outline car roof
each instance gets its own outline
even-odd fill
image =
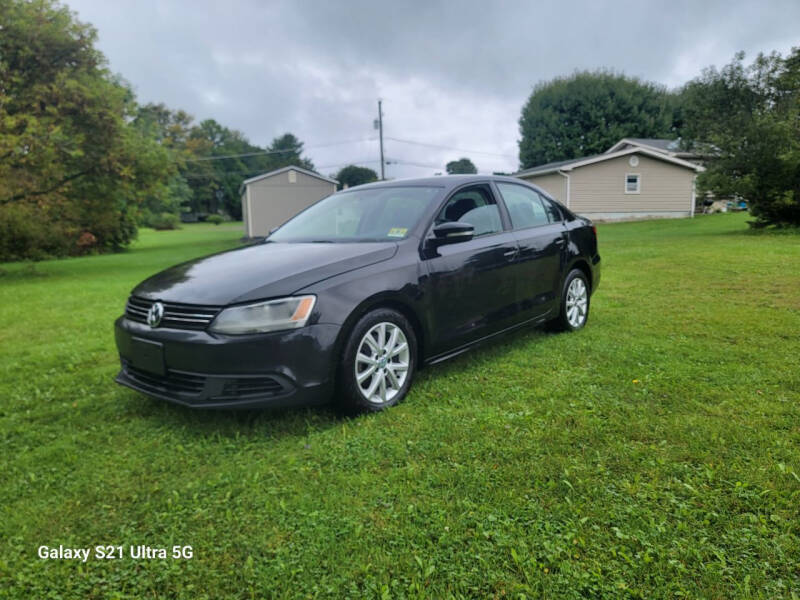
[[[515,177],[492,175],[468,174],[466,175],[455,175],[437,176],[421,178],[395,179],[370,183],[357,186],[347,189],[367,189],[383,187],[410,186],[429,186],[442,187],[448,189],[470,183],[478,183],[490,181],[503,181],[525,185],[529,185],[524,181]]]

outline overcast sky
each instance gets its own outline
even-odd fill
[[[739,49],[751,57],[760,51],[785,51],[800,43],[800,1],[689,0],[617,2],[557,2],[465,0],[408,2],[355,1],[183,0],[66,0],[82,21],[94,24],[111,68],[133,84],[140,102],[162,102],[243,132],[252,142],[262,146],[289,130],[306,143],[307,154],[324,175],[352,162],[378,170],[378,143],[372,140],[377,98],[384,99],[385,136],[455,149],[444,149],[385,140],[386,157],[422,165],[388,165],[387,177],[425,176],[444,170],[445,162],[468,155],[483,173],[517,169],[518,115],[534,84],[581,69],[609,68],[673,87],[695,77],[704,66],[726,64]]]

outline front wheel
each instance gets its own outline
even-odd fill
[[[376,412],[399,403],[406,395],[411,385],[416,365],[416,339],[413,328],[403,315],[391,309],[378,309],[368,313],[358,321],[350,334],[339,366],[337,382],[339,401],[348,412]]]
[[[566,276],[562,290],[559,316],[549,323],[551,329],[562,331],[572,331],[580,329],[585,325],[589,315],[590,303],[589,285],[585,274],[580,269],[574,269]]]

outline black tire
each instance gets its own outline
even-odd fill
[[[584,272],[579,269],[573,269],[567,274],[562,287],[561,297],[558,316],[547,323],[547,328],[553,331],[564,331],[568,332],[577,330],[583,328],[588,320],[591,302],[591,292],[588,280]],[[582,282],[585,293],[585,311],[580,319],[572,318],[570,312],[571,306],[567,306],[570,302],[570,287],[576,279]]]
[[[416,367],[417,342],[414,330],[409,321],[400,313],[387,307],[373,310],[361,317],[349,333],[337,370],[337,400],[340,407],[347,413],[365,413],[378,412],[401,402],[406,395],[411,386]],[[402,339],[398,333],[396,345],[382,354],[374,349],[366,339],[368,333],[374,344],[380,338],[381,332],[385,330],[384,343],[387,348],[393,332],[392,326],[398,328],[405,338],[408,351],[401,351],[397,356],[389,356],[394,351],[402,347]],[[377,379],[379,384],[371,399],[366,396]],[[403,363],[407,365],[405,378],[400,381]],[[362,369],[360,374],[366,378],[360,383],[357,379],[357,369]],[[362,362],[365,358],[377,360],[375,364]],[[376,366],[372,375],[364,375],[372,366]],[[361,351],[358,366],[356,363],[360,348]],[[381,376],[385,381],[381,389],[380,381]],[[382,331],[381,323],[387,325]],[[400,383],[399,388],[394,385]]]

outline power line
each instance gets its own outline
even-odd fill
[[[263,169],[255,170],[227,170],[221,175],[217,173],[212,173],[208,174],[187,172],[182,175],[187,179],[216,179],[221,176],[230,175],[248,176],[262,173]],[[444,169],[443,165],[428,163],[422,163],[400,159],[389,158],[387,157],[384,161],[386,165],[397,165],[436,169]],[[318,172],[328,169],[341,168],[347,166],[354,165],[375,164],[381,161],[377,159],[368,159],[364,160],[355,160],[344,163],[328,165],[315,166],[315,170]]]
[[[513,159],[518,157],[505,154],[459,148],[386,136],[382,139],[390,140],[401,143],[473,154],[487,155]],[[259,156],[275,155],[296,152],[298,149],[285,149],[287,150],[264,151],[205,157],[184,160],[183,163],[193,163]],[[372,137],[359,139],[345,140],[303,147],[308,150],[348,144],[378,141],[379,138]],[[438,165],[404,162],[403,164],[414,166],[437,168],[442,168]],[[382,161],[357,161],[363,163],[372,163],[379,162],[389,164],[389,158]],[[391,160],[396,164],[401,164],[399,160]],[[332,168],[330,167],[318,167],[322,168]]]
[[[255,156],[282,154],[296,152],[296,148],[291,149],[271,151],[262,151],[247,153],[236,154],[220,156],[214,156],[192,159],[188,159],[184,161],[188,163],[193,162],[201,162]],[[378,138],[362,138],[364,139],[341,141],[304,147],[303,150],[307,150],[354,143],[371,142]]]
[[[462,152],[470,154],[477,154],[507,158],[516,160],[516,156],[500,153],[466,149],[448,146],[398,138],[387,136],[383,136],[384,139],[406,144],[432,148]],[[203,162],[228,159],[281,154],[296,152],[296,149],[285,149],[287,150],[263,151],[217,156],[204,157],[184,160],[185,163]],[[303,147],[307,150],[356,143],[361,143],[377,141],[380,139],[372,137],[370,138],[365,138],[339,141]],[[379,161],[368,161],[371,162],[381,162]]]
[[[515,159],[518,157],[500,153],[498,153],[474,150],[470,150],[441,145],[427,143],[403,139],[387,136],[385,136],[385,139],[397,142],[421,146],[455,151],[473,154],[478,154],[502,157]]]
[[[351,161],[344,163],[333,165],[328,165],[317,167],[315,168],[319,170],[335,168],[339,168],[347,166],[353,165],[357,166],[361,164],[372,164],[381,162],[378,160],[360,160],[358,161]]]
[[[270,151],[263,151],[229,155],[205,157],[194,159],[188,159],[184,161],[188,163],[197,162],[201,162],[219,160],[265,155],[282,154],[296,152],[296,149],[286,149],[288,150]]]
[[[399,159],[388,158],[386,161],[387,164],[393,164],[410,166],[414,166],[424,168],[444,169],[444,166],[440,165],[428,163],[421,163]]]
[[[248,170],[226,170],[223,174],[215,173],[204,174],[188,172],[183,174],[183,177],[187,179],[217,179],[222,176],[229,175],[236,175],[245,176],[263,173],[264,169]],[[364,160],[350,161],[346,163],[331,165],[315,166],[315,170],[319,172],[325,169],[339,168],[351,165],[370,164],[381,162],[377,160],[368,159]]]

